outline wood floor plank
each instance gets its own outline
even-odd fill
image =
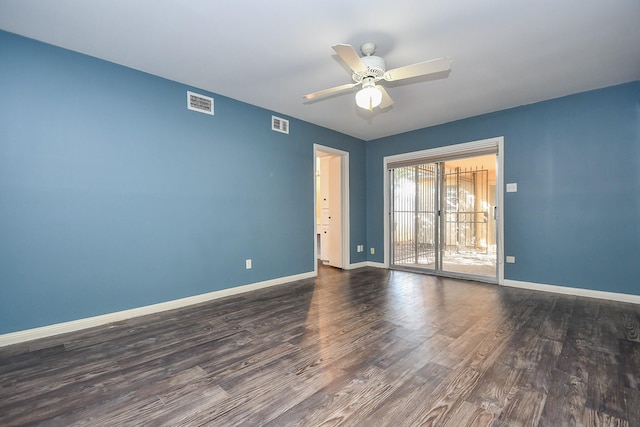
[[[151,425],[202,426],[232,425],[313,426],[321,425],[392,426],[582,426],[601,425],[640,426],[640,306],[489,285],[406,272],[369,268],[344,271],[320,265],[319,276],[170,311],[121,321],[108,325],[0,348],[0,426],[128,426]]]
[[[585,425],[583,417],[585,409],[587,385],[583,382],[582,378],[568,374],[565,371],[553,370],[552,381],[540,419],[539,425],[552,427],[575,426],[580,426]]]
[[[576,302],[576,297],[573,297],[565,295],[554,295],[555,303],[553,308],[545,319],[541,327],[540,334],[542,337],[561,342],[564,341],[569,325],[573,317],[573,312]]]
[[[424,410],[436,389],[445,379],[452,370],[432,362],[428,362],[423,368],[396,389],[385,399],[384,404],[378,406],[371,414],[368,420],[371,426],[399,426],[410,425],[411,420],[407,418],[407,414],[416,414]]]
[[[542,337],[536,337],[532,339],[533,346],[530,351],[524,353],[531,358],[530,363],[530,367],[524,370],[517,386],[522,389],[529,390],[536,390],[548,394],[551,388],[554,384],[553,379],[554,374],[557,369],[557,363],[563,347],[562,342]],[[525,363],[521,362],[518,364],[522,365]]]
[[[500,362],[494,364],[490,367],[474,389],[469,394],[465,400],[493,414],[499,414],[512,396],[518,389],[517,385],[521,379],[525,374],[522,369],[515,369],[508,365]]]
[[[597,413],[605,414],[611,417],[626,420],[626,414],[625,395],[624,390],[621,386],[619,372],[619,363],[615,355],[604,351],[593,351],[592,358],[593,365],[591,369],[592,375],[590,375],[587,390],[587,396],[586,407],[593,410]]]
[[[625,389],[625,402],[627,410],[627,419],[629,426],[640,426],[640,391],[635,390]]]
[[[521,427],[538,426],[546,403],[547,394],[536,390],[516,388],[512,390],[500,412],[497,420],[494,424],[495,427],[502,426],[516,427],[523,426]]]
[[[484,372],[476,366],[464,366],[452,371],[436,389],[432,394],[423,411],[418,412],[414,414],[408,414],[407,421],[408,425],[415,425],[436,426],[445,425],[457,410],[459,406],[464,402],[467,395],[478,384]]]
[[[640,343],[624,339],[619,341],[620,357],[620,363],[619,367],[621,378],[621,382],[624,387],[638,391],[640,391]]]
[[[452,427],[466,426],[481,427],[489,427],[495,424],[497,415],[489,410],[477,406],[463,400],[444,425]]]
[[[624,338],[629,341],[640,342],[640,310],[635,306],[629,306],[623,307],[620,311],[620,319],[623,325]]]

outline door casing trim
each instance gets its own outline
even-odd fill
[[[314,248],[313,254],[314,258],[313,267],[317,276],[317,257],[318,257],[316,240],[317,236],[317,205],[316,166],[316,159],[319,151],[341,157],[341,199],[342,221],[342,234],[341,238],[342,244],[342,265],[344,270],[350,269],[350,254],[349,250],[350,246],[349,187],[349,152],[314,143],[313,156],[313,180],[314,178],[313,187],[313,205],[314,232],[313,236]]]

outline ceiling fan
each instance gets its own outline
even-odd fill
[[[381,80],[392,82],[410,78],[444,72],[450,70],[452,60],[445,57],[421,62],[393,69],[387,71],[384,59],[375,55],[376,45],[372,41],[361,45],[360,50],[364,56],[360,58],[352,46],[348,44],[338,44],[331,46],[338,55],[353,72],[352,77],[354,83],[350,83],[305,95],[304,99],[311,100],[351,89],[361,84],[363,88],[356,93],[356,103],[359,107],[372,111],[375,107],[385,108],[392,105],[393,101],[383,86],[375,84]]]

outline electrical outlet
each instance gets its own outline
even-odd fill
[[[245,263],[246,269],[251,269],[252,267],[252,260],[250,259],[246,259]]]
[[[516,261],[516,260],[515,256],[506,256],[506,262],[509,263],[515,263]]]
[[[375,254],[375,248],[371,247],[370,250],[370,254]]]
[[[363,252],[364,250],[363,245],[357,245],[357,252]]]

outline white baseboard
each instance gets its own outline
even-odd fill
[[[640,295],[636,295],[610,292],[569,287],[528,282],[505,279],[503,283],[506,286],[524,289],[549,292],[568,295],[602,299],[636,304],[640,304]]]
[[[349,265],[346,269],[348,270],[366,267],[369,266],[368,262],[366,261],[364,261],[362,262],[350,264]]]
[[[358,262],[360,263],[349,264],[345,269],[345,270],[349,270],[366,267],[385,268],[386,268],[384,264],[385,263],[380,263],[369,261]]]
[[[0,347],[71,332],[125,320],[141,316],[184,307],[225,297],[308,278],[315,277],[317,272],[304,273],[235,287],[198,295],[122,311],[61,323],[0,335]]]
[[[388,268],[384,263],[369,261],[367,261],[366,264],[367,266],[377,268],[381,268],[385,269]]]

